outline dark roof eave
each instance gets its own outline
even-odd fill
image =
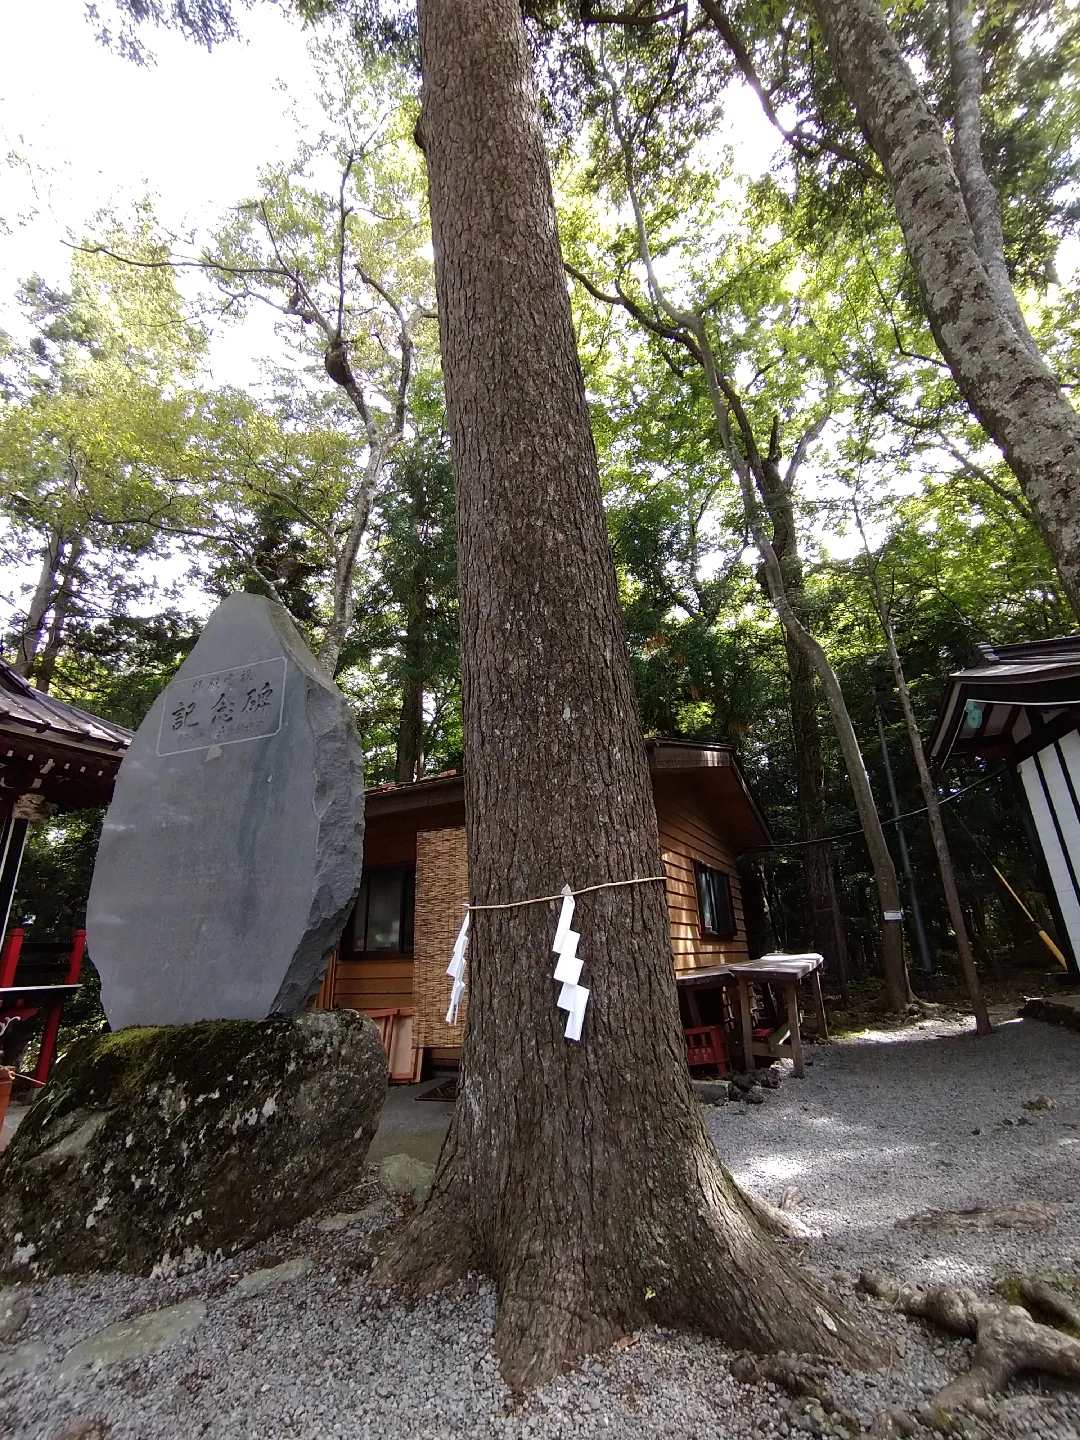
[[[701,743],[659,739],[646,739],[651,775],[727,771],[735,781],[761,835],[760,845],[746,845],[745,849],[761,848],[771,843],[773,834],[729,746],[717,743]],[[462,772],[428,777],[410,782],[390,783],[365,790],[365,812],[373,818],[419,812],[443,805],[463,802],[464,777]]]

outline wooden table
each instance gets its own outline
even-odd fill
[[[746,1070],[752,1069],[754,1058],[791,1058],[796,1076],[804,1076],[804,1062],[798,1003],[798,986],[809,979],[819,1038],[827,1040],[828,1034],[820,981],[823,957],[816,953],[800,954],[770,954],[753,961],[731,963],[685,972],[676,976],[678,987],[686,989],[689,1010],[695,1025],[701,1022],[694,989],[700,986],[734,986],[735,998],[732,1011],[737,1016]],[[782,991],[784,998],[785,1020],[766,1038],[754,1039],[751,988],[754,984],[772,986]]]
[[[820,982],[820,972],[824,962],[820,954],[808,953],[797,955],[771,954],[749,962],[732,964],[726,967],[736,987],[739,1021],[745,1062],[749,1070],[755,1057],[792,1059],[796,1076],[804,1076],[804,1059],[799,1017],[798,986],[805,981],[810,980],[819,1039],[827,1039],[828,1033]],[[753,984],[772,986],[783,991],[785,1014],[783,1022],[765,1038],[754,1039],[750,991]]]

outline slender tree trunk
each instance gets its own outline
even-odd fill
[[[395,779],[398,783],[408,783],[419,777],[423,766],[423,750],[424,716],[423,712],[424,692],[423,682],[415,678],[406,678],[403,687],[396,752]]]
[[[792,725],[795,742],[796,771],[802,839],[806,842],[802,854],[814,946],[833,967],[842,998],[847,1001],[849,995],[846,940],[839,908],[829,847],[825,840],[827,828],[821,734],[818,720],[813,671],[799,648],[785,631]]]
[[[1014,326],[988,274],[944,137],[924,98],[876,0],[815,0],[816,13],[841,81],[885,169],[930,326],[956,382],[975,415],[1000,448],[1020,482],[1075,611],[1080,615],[1080,419],[1053,375]]]
[[[848,1000],[847,950],[828,845],[824,841],[827,831],[822,745],[813,668],[793,635],[785,629],[784,633],[789,682],[789,698],[796,763],[797,788],[802,839],[806,842],[802,855],[813,944],[835,971],[842,999]],[[769,453],[761,462],[762,497],[773,526],[772,544],[792,609],[802,624],[806,623],[805,584],[792,496],[792,474],[786,480],[781,471],[779,422],[774,421]],[[762,576],[764,587],[768,595],[768,581]]]
[[[879,598],[879,613],[893,675],[916,764],[950,920],[955,936],[960,964],[979,1035],[989,1035],[992,1028],[977,972],[943,823],[938,795],[929,770],[917,720],[896,643],[892,623]]]
[[[902,1013],[913,999],[904,956],[901,899],[895,870],[858,742],[838,677],[819,641],[808,631],[789,600],[781,564],[762,523],[762,510],[754,484],[762,468],[752,472],[750,462],[735,446],[728,417],[729,400],[720,377],[703,317],[689,313],[678,318],[692,333],[703,368],[719,432],[741,488],[746,516],[761,562],[768,593],[786,632],[816,674],[830,711],[870,859],[881,912],[881,941],[886,1003],[896,1013]]]
[[[876,1358],[877,1348],[772,1245],[717,1159],[693,1099],[679,1024],[663,887],[655,882],[601,889],[580,898],[574,920],[590,998],[581,1044],[565,1041],[551,954],[557,906],[510,904],[561,890],[662,874],[655,816],[558,241],[552,193],[518,0],[419,0],[423,85],[420,135],[427,157],[447,406],[457,493],[468,852],[473,902],[511,908],[475,910],[468,968],[469,1016],[462,1054],[461,1093],[429,1203],[383,1263],[385,1278],[425,1289],[480,1267],[499,1285],[496,1349],[512,1386],[531,1385],[648,1321],[704,1329],[740,1346]]]
[[[57,662],[65,640],[64,628],[69,608],[74,595],[78,566],[85,549],[85,544],[81,536],[75,535],[70,540],[67,554],[62,563],[61,579],[53,604],[47,639],[35,666],[34,683],[37,689],[46,693],[50,690]]]
[[[739,876],[747,943],[751,956],[759,956],[775,950],[778,943],[769,909],[765,887],[758,862],[750,856],[741,856],[738,862]]]
[[[369,520],[375,493],[386,457],[386,447],[375,441],[369,441],[369,454],[363,475],[353,500],[350,522],[335,559],[331,616],[318,650],[318,659],[332,676],[336,674],[344,642],[355,615],[356,605],[355,575],[357,558]]]
[[[404,677],[398,735],[395,777],[400,784],[412,781],[422,772],[424,743],[425,647],[429,609],[429,587],[422,533],[427,502],[422,467],[416,466],[409,470],[408,480],[413,541],[417,551],[410,570],[406,603],[406,625],[403,646],[403,665]]]
[[[25,620],[17,642],[14,669],[25,678],[29,678],[33,669],[42,638],[48,613],[54,602],[58,583],[57,578],[67,543],[62,529],[49,529],[38,578]]]

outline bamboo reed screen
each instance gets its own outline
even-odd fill
[[[414,995],[415,1013],[414,1044],[426,1048],[460,1047],[463,1033],[467,996],[462,1003],[459,1025],[450,1026],[445,1023],[452,982],[445,972],[464,916],[463,907],[469,896],[465,827],[418,832],[417,839],[414,939]]]

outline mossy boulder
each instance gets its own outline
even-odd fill
[[[0,1160],[0,1273],[29,1275],[111,1269],[137,1274],[172,1274],[195,1268],[213,1257],[228,1255],[321,1210],[360,1178],[386,1093],[388,1065],[374,1023],[352,1011],[328,1011],[262,1021],[209,1021],[180,1026],[129,1029],[83,1041],[67,1053]]]

